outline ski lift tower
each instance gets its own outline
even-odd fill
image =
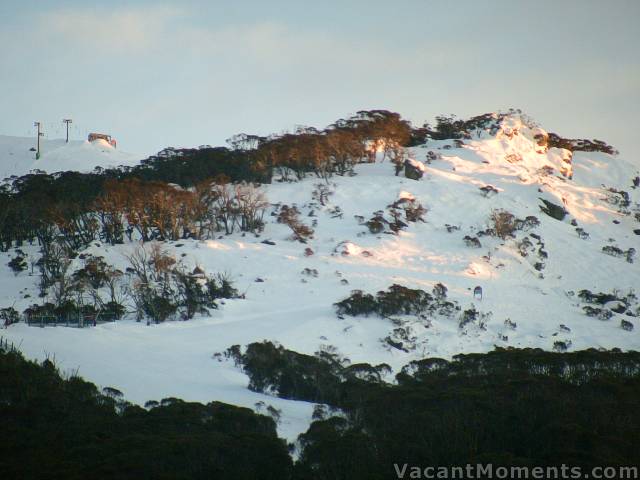
[[[69,124],[72,123],[72,119],[64,119],[62,120],[66,125],[66,142],[64,143],[68,143],[69,139]]]
[[[37,127],[37,145],[36,156],[36,160],[40,159],[40,137],[44,136],[44,134],[41,130],[41,122],[34,122],[34,126]]]

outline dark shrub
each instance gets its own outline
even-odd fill
[[[354,290],[349,297],[335,304],[338,314],[341,315],[345,314],[354,316],[363,315],[367,316],[377,312],[378,307],[376,299],[370,294],[365,294],[360,290]]]
[[[492,229],[499,238],[504,239],[515,236],[513,235],[517,228],[516,218],[513,214],[505,210],[499,209],[492,211],[491,218]]]
[[[0,320],[5,328],[12,324],[20,322],[20,314],[12,307],[8,307],[0,309]]]
[[[144,312],[147,317],[155,321],[156,323],[163,322],[171,317],[176,313],[178,306],[170,299],[163,296],[152,293],[146,300],[143,306]]]
[[[622,321],[621,319],[621,328],[627,331],[632,331],[634,330],[634,326],[633,323],[630,322],[623,319]]]
[[[394,284],[385,291],[381,291],[377,293],[377,312],[383,316],[388,316],[396,314],[415,315],[422,313],[427,309],[433,298],[430,294],[418,289],[410,289],[400,285]]]
[[[15,274],[17,274],[27,269],[27,263],[24,256],[17,255],[9,261],[8,265]]]
[[[385,291],[379,291],[375,297],[370,294],[365,294],[359,290],[353,291],[351,296],[335,304],[339,315],[369,315],[374,313],[384,317],[395,315],[414,315],[425,318],[431,315],[441,315],[449,317],[461,309],[455,301],[446,301],[447,287],[439,283],[434,286],[432,295],[420,289],[411,289],[400,285],[394,284]]]
[[[571,344],[571,342],[569,341],[555,341],[553,345],[553,350],[557,352],[566,352]]]
[[[95,257],[90,255],[84,259],[84,267],[73,274],[74,278],[77,280],[88,283],[92,288],[97,289],[103,287],[109,278],[113,271],[113,269],[105,262],[103,257]]]
[[[580,227],[574,228],[580,239],[586,240],[589,239],[590,235],[584,229]]]
[[[370,233],[374,234],[378,234],[383,232],[388,224],[388,223],[384,217],[382,211],[375,213],[373,217],[368,221],[364,224],[369,228]]]
[[[312,238],[314,233],[313,229],[303,224],[299,218],[300,213],[295,206],[291,207],[284,205],[281,208],[277,218],[278,223],[283,223],[290,227],[293,233],[292,235],[292,239],[305,243]]]
[[[463,237],[463,239],[465,243],[468,247],[477,248],[481,248],[481,243],[477,237],[473,237],[467,235],[467,236]]]
[[[491,185],[488,185],[484,186],[479,188],[479,189],[484,197],[489,197],[499,193],[497,189]]]
[[[578,292],[578,297],[582,299],[585,303],[596,303],[602,305],[615,300],[620,300],[617,296],[613,294],[603,293],[593,293],[589,290],[583,289]]]
[[[437,300],[443,300],[447,298],[447,294],[448,290],[446,286],[441,283],[436,283],[438,284],[435,284],[432,290],[433,297]]]

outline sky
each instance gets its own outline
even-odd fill
[[[535,2],[491,0],[483,1],[376,0],[272,1],[72,1],[0,0],[0,135],[34,136],[33,121],[41,121],[48,139],[64,136],[62,118],[72,118],[71,139],[84,139],[91,130],[114,135],[121,149],[145,156],[169,146],[223,145],[226,138],[241,132],[263,135],[293,130],[297,125],[323,127],[360,110],[381,108],[395,111],[419,125],[443,113],[462,117],[519,107],[546,129],[568,137],[599,138],[616,146],[625,157],[640,164],[640,147],[636,146],[637,124],[640,113],[640,1],[543,0]]]

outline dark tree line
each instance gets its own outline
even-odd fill
[[[571,151],[601,152],[616,156],[619,152],[615,148],[603,141],[595,139],[591,140],[587,139],[574,139],[564,138],[554,133],[549,133],[548,146],[553,147],[564,148]]]
[[[253,157],[255,165],[277,171],[285,181],[292,176],[300,180],[310,173],[325,179],[334,174],[343,175],[352,173],[355,165],[363,161],[374,162],[376,153],[381,152],[384,158],[394,160],[402,155],[404,147],[410,144],[413,129],[409,122],[396,113],[383,110],[361,111],[346,119],[340,119],[323,130],[307,127],[300,127],[293,133],[263,137],[244,134],[237,135],[228,140],[231,147],[238,151],[245,152]]]
[[[260,207],[261,199],[253,198],[251,192],[236,190],[235,183],[248,185],[271,182],[274,171],[278,171],[283,179],[298,178],[313,174],[325,179],[336,173],[343,175],[352,172],[354,165],[362,161],[373,161],[376,150],[393,159],[401,156],[402,148],[410,141],[411,125],[396,113],[380,110],[359,112],[355,116],[341,120],[321,131],[303,127],[294,133],[262,137],[241,134],[230,139],[228,148],[166,149],[135,166],[112,169],[97,169],[91,173],[65,172],[50,174],[36,171],[25,176],[6,179],[0,186],[0,250],[4,251],[27,242],[49,243],[59,237],[72,250],[79,250],[97,238],[113,244],[124,241],[127,227],[135,229],[143,240],[195,237],[222,229],[229,234],[236,228],[252,232],[261,227],[261,217],[255,210]],[[228,185],[235,192],[221,191],[220,185]]]
[[[405,159],[404,147],[423,143],[430,139],[462,139],[481,129],[495,133],[501,120],[508,114],[484,114],[464,120],[449,116],[439,116],[433,129],[427,124],[416,128],[398,114],[384,110],[359,111],[353,116],[339,120],[322,130],[301,127],[294,132],[266,137],[244,134],[237,135],[228,140],[229,147],[203,147],[195,149],[180,149],[168,148],[132,167],[109,169],[98,168],[92,173],[64,172],[49,174],[36,171],[25,176],[6,179],[0,186],[0,251],[29,242],[46,242],[61,236],[70,249],[78,250],[97,238],[116,244],[124,239],[123,209],[129,227],[137,230],[142,238],[171,239],[206,234],[209,229],[222,227],[227,234],[236,227],[252,232],[260,226],[260,219],[244,213],[223,211],[221,216],[202,228],[202,211],[210,206],[215,194],[205,191],[211,185],[244,183],[249,184],[270,183],[276,173],[279,180],[300,179],[310,174],[325,179],[335,174],[342,175],[352,174],[355,164],[374,161],[377,153],[401,167]],[[549,145],[578,150],[615,152],[611,147],[600,141],[564,139],[551,133],[548,139]],[[176,204],[174,211],[167,211],[166,204]]]
[[[640,353],[590,350],[561,354],[532,349],[499,349],[487,354],[458,355],[451,362],[434,357],[410,363],[397,376],[397,386],[383,381],[390,371],[387,365],[353,364],[326,350],[309,357],[266,342],[249,345],[244,354],[236,346],[228,351],[250,376],[250,388],[259,391],[273,390],[281,397],[326,403],[315,408],[313,424],[299,438],[299,455],[295,464],[288,455],[286,443],[277,438],[274,419],[216,401],[205,405],[172,398],[147,402],[146,409],[128,403],[117,389],[108,386],[102,390],[76,376],[63,379],[49,359],[41,364],[26,361],[14,349],[0,345],[0,377],[2,437],[0,444],[0,470],[6,479],[83,478],[212,478],[300,480],[383,479],[395,477],[393,465],[437,466],[488,463],[498,466],[537,466],[566,464],[588,468],[595,466],[637,465],[640,415]]]
[[[0,348],[0,418],[2,438],[0,445],[0,476],[4,479],[137,479],[262,479],[285,480],[291,477],[292,464],[285,442],[277,437],[275,423],[272,418],[256,414],[250,410],[218,402],[203,404],[168,398],[158,402],[147,402],[153,407],[148,410],[126,402],[118,389],[108,387],[100,391],[95,385],[75,376],[63,379],[52,362],[47,360],[41,364],[27,361],[16,351],[5,346]]]
[[[215,232],[231,233],[236,230],[255,232],[262,228],[262,217],[267,206],[266,198],[257,185],[247,182],[231,183],[230,178],[222,175],[209,179],[205,178],[188,188],[160,181],[146,181],[134,176],[126,176],[120,179],[99,174],[84,174],[72,172],[50,175],[38,173],[19,178],[0,186],[0,251],[8,251],[11,247],[37,243],[44,249],[55,241],[60,241],[70,251],[78,251],[97,240],[112,244],[122,243],[133,236],[144,241],[155,240],[176,240],[184,238],[208,238]]]
[[[315,421],[299,439],[301,450],[295,469],[296,479],[383,479],[394,477],[393,463],[423,466],[451,466],[491,462],[496,466],[533,466],[569,464],[588,468],[599,465],[637,465],[640,459],[636,446],[640,438],[640,352],[590,350],[568,353],[555,353],[534,349],[498,349],[487,354],[458,355],[451,361],[433,358],[412,362],[397,375],[397,386],[382,381],[389,368],[385,365],[349,364],[346,360],[319,351],[315,356],[298,354],[267,342],[249,344],[243,355],[237,347],[228,352],[250,377],[249,387],[258,391],[272,391],[285,398],[321,402],[329,406],[316,409]]]

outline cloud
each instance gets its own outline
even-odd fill
[[[442,44],[436,39],[427,47],[417,44],[407,45],[400,49],[389,46],[385,36],[364,38],[348,32],[336,32],[322,25],[311,28],[289,23],[254,18],[232,23],[201,22],[199,12],[192,6],[151,6],[134,7],[53,9],[40,15],[37,22],[28,28],[35,43],[41,45],[45,56],[66,64],[75,61],[84,65],[100,66],[106,55],[110,65],[118,65],[120,74],[127,75],[125,71],[139,71],[143,65],[149,67],[144,73],[160,70],[214,70],[207,73],[225,76],[231,72],[244,70],[247,75],[288,75],[287,82],[294,82],[297,75],[301,83],[322,87],[321,82],[335,83],[339,77],[352,82],[366,81],[374,85],[395,72],[400,76],[412,65],[420,70],[442,68],[453,55],[459,58],[465,53],[451,44]]]
[[[47,32],[52,40],[68,42],[77,48],[90,49],[95,49],[101,52],[108,51],[140,53],[152,48],[166,35],[172,22],[183,16],[185,12],[181,9],[174,7],[163,6],[150,8],[123,8],[115,10],[86,9],[82,10],[59,10],[41,14],[39,21],[39,31]]]

